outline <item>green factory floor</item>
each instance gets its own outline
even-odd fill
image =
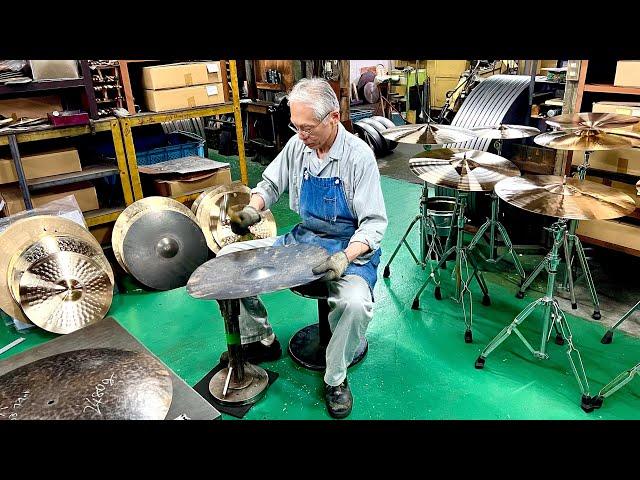
[[[419,312],[411,309],[412,298],[427,275],[413,261],[406,249],[402,249],[392,264],[391,279],[383,279],[381,272],[376,286],[374,318],[367,332],[370,347],[365,361],[349,370],[349,379],[354,397],[353,419],[640,419],[640,382],[636,379],[605,400],[603,407],[588,415],[579,406],[580,392],[566,355],[566,348],[551,342],[548,347],[549,360],[536,360],[514,334],[489,356],[484,370],[476,370],[473,363],[485,345],[526,305],[539,295],[537,287],[522,300],[515,298],[513,274],[487,273],[492,304],[488,307],[481,305],[481,294],[477,284],[471,284],[474,342],[468,345],[463,341],[464,324],[461,306],[450,299],[453,283],[447,274],[443,275],[443,300],[435,300],[432,285],[423,293]],[[216,302],[197,300],[188,296],[184,287],[172,291],[116,294],[109,313],[190,385],[195,385],[218,361],[220,353],[225,348],[223,322]],[[244,419],[329,419],[322,395],[322,374],[298,367],[285,352],[281,360],[263,364],[265,368],[279,373],[279,377],[268,389],[265,397],[252,407]],[[621,332],[617,333],[611,345],[601,345],[600,340],[605,329],[601,324],[567,315],[574,342],[582,355],[592,395],[620,372],[634,366],[639,359],[640,339]],[[390,225],[382,243],[384,265],[417,210],[420,186],[387,177],[381,177]],[[263,295],[275,331],[284,346],[295,331],[318,320],[315,301],[298,296],[287,290]],[[288,210],[288,198],[283,198],[272,208],[281,233],[291,228],[298,218]],[[27,340],[0,357],[4,358],[56,336],[37,329],[26,334]],[[541,322],[539,313],[525,322],[521,330],[535,347],[540,343]],[[263,167],[249,161],[250,185],[255,184]],[[0,346],[8,343],[18,335],[9,329],[0,329]],[[524,260],[529,271],[535,263],[535,259]],[[233,178],[239,178],[237,166],[233,161]],[[410,244],[417,245],[416,233],[409,237]]]

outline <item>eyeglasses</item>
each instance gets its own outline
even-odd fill
[[[324,122],[324,120],[333,112],[329,112],[324,118],[317,124],[313,127],[309,129],[299,129],[291,122],[289,122],[288,127],[297,134],[300,134],[306,137],[310,136],[317,127]]]

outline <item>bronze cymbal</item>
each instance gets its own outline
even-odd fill
[[[533,141],[539,145],[561,150],[579,150],[590,151],[622,149],[640,146],[640,135],[623,130],[575,129],[573,130],[563,130],[544,133],[535,137]]]
[[[19,285],[21,276],[28,267],[37,261],[53,253],[64,251],[71,251],[88,257],[95,261],[107,274],[112,284],[114,283],[114,278],[113,271],[109,262],[103,253],[102,249],[98,249],[84,241],[70,236],[60,236],[47,234],[43,236],[22,251],[14,254],[8,268],[8,281],[12,296],[16,302],[20,302],[19,293]]]
[[[183,204],[169,197],[151,196],[138,200],[127,207],[118,217],[114,225],[112,233],[112,246],[116,260],[126,272],[130,273],[123,259],[123,242],[126,235],[127,231],[134,221],[135,217],[140,214],[151,211],[174,210],[179,212],[195,221],[195,217],[189,208]]]
[[[528,176],[508,178],[498,183],[495,187],[496,194],[506,202],[510,204],[531,212],[558,218],[581,220],[602,220],[616,218],[632,213],[636,209],[635,201],[627,194],[611,187],[590,181],[549,175],[532,175]]]
[[[519,169],[507,159],[491,153],[482,151],[452,148],[447,148],[419,153],[410,159],[409,167],[412,172],[424,181],[432,184],[464,191],[492,191],[496,183],[506,178],[520,175]]]
[[[566,114],[551,117],[545,121],[548,125],[566,130],[577,129],[617,129],[634,125],[640,122],[640,117],[610,113],[580,112],[582,113]]]
[[[381,134],[385,139],[396,142],[427,145],[441,145],[468,141],[478,137],[478,135],[470,130],[459,127],[429,123],[430,124],[410,124],[390,128],[381,132]]]
[[[20,304],[24,313],[33,323],[50,332],[62,334],[70,333],[102,319],[110,309],[113,293],[113,283],[102,267],[89,257],[71,251],[61,251],[46,256],[30,265],[20,278],[19,289]]]
[[[9,287],[9,264],[16,253],[21,252],[44,235],[49,234],[68,236],[82,240],[97,250],[101,249],[100,244],[86,228],[67,218],[50,215],[36,215],[19,219],[11,224],[0,233],[0,308],[8,315],[22,322],[31,323],[22,311],[19,304],[14,300]]]
[[[496,139],[517,139],[535,136],[541,133],[539,129],[528,126],[519,125],[499,124],[501,125],[474,127],[469,129],[481,138]]]
[[[0,420],[165,420],[171,404],[173,392],[171,376],[162,363],[147,353],[107,348],[93,348],[67,352],[49,356],[20,367],[0,376]]]
[[[197,210],[202,200],[210,192],[224,189],[227,185],[219,185],[211,187],[205,189],[201,193],[191,205],[191,210],[193,214],[197,216]],[[241,184],[241,181],[234,181],[230,185]]]

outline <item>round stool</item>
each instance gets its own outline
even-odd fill
[[[329,307],[327,300],[328,296],[327,284],[323,282],[313,282],[308,284],[292,288],[293,292],[304,297],[316,299],[318,303],[318,323],[310,325],[301,329],[290,339],[288,349],[290,355],[295,362],[308,369],[315,370],[324,370],[326,366],[326,349],[332,334],[330,328],[328,319]],[[349,367],[359,363],[364,357],[368,350],[368,343],[365,338],[361,343]]]

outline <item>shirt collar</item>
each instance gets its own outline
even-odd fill
[[[338,131],[335,139],[328,153],[328,157],[332,159],[337,160],[341,158],[344,150],[344,145],[346,134],[346,130],[340,121],[338,124]],[[313,149],[305,145],[304,152],[307,153],[312,153]]]

